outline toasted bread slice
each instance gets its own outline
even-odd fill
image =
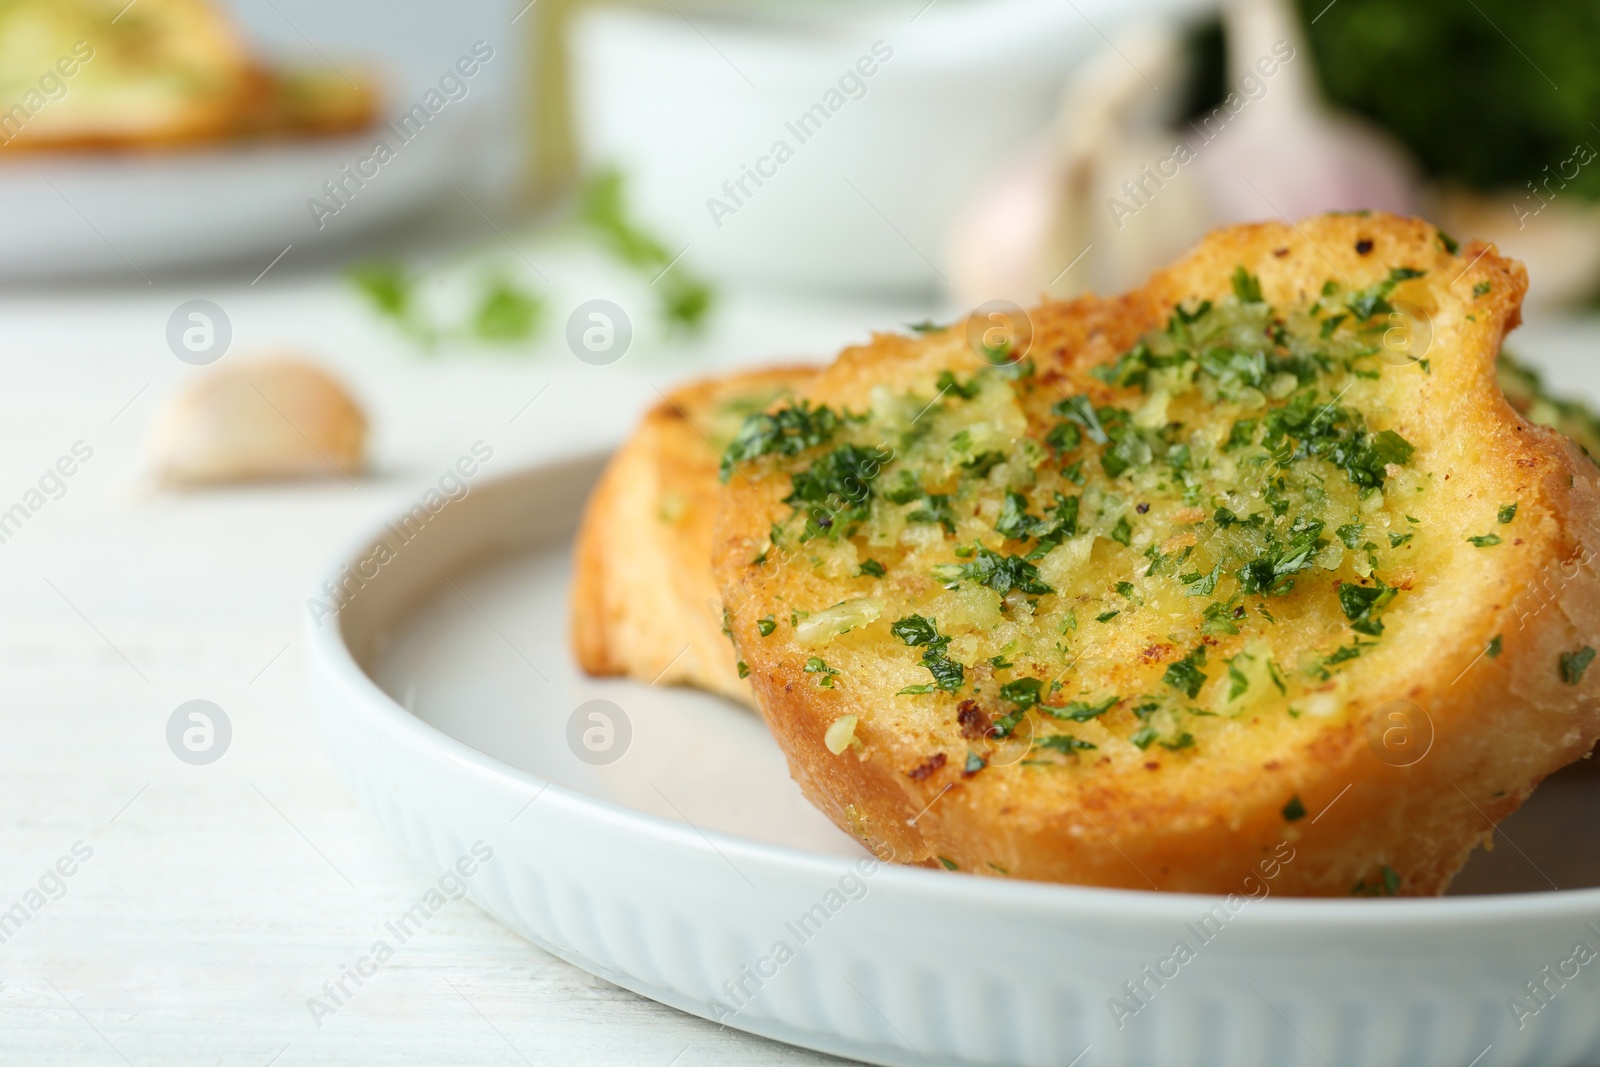
[[[0,150],[148,147],[211,140],[233,133],[241,115],[268,101],[271,80],[253,59],[235,25],[222,6],[206,0],[143,0],[131,6],[124,0],[23,0],[0,7],[0,124]]]
[[[1313,895],[1441,893],[1474,846],[1549,773],[1586,753],[1600,734],[1600,670],[1589,669],[1600,634],[1598,469],[1561,435],[1521,419],[1495,383],[1501,337],[1518,323],[1526,273],[1487,245],[1460,251],[1424,222],[1364,213],[1222,229],[1137,291],[1116,299],[1086,297],[1033,310],[1029,350],[973,349],[988,320],[917,338],[877,335],[739,434],[717,531],[714,565],[757,700],[803,791],[835,822],[887,857],[983,874],[1144,889]]]
[[[723,451],[744,419],[790,392],[814,373],[810,368],[788,367],[735,374],[680,387],[647,413],[636,431],[613,457],[589,501],[576,542],[571,607],[572,644],[580,666],[591,675],[626,675],[646,682],[696,686],[751,706],[754,701],[723,628],[722,599],[710,569],[711,540],[720,492],[718,469]]]
[[[342,70],[268,68],[255,58],[223,5],[207,0],[14,0],[0,7],[0,151],[142,149],[265,137],[337,135],[370,126],[377,112],[377,95],[368,76],[353,84]]]

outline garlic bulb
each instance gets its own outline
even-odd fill
[[[1358,119],[1330,111],[1320,99],[1298,16],[1287,0],[1230,0],[1222,6],[1228,44],[1227,94],[1214,111],[1177,130],[1168,125],[1178,111],[1184,56],[1178,28],[1169,21],[1130,24],[1076,73],[1062,96],[1055,130],[1011,163],[955,223],[949,250],[949,274],[958,301],[973,304],[1001,297],[1029,307],[1041,294],[1058,299],[1086,291],[1113,292],[1131,288],[1215,226],[1250,219],[1281,217],[1293,220],[1322,211],[1365,208],[1414,212],[1418,180],[1408,157],[1386,135]]]
[[[158,480],[168,485],[189,486],[349,475],[362,469],[367,426],[365,416],[340,383],[315,366],[295,358],[271,357],[231,363],[184,387],[169,402],[155,421],[150,446],[152,467]]]

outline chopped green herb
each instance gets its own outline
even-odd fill
[[[1488,534],[1469,537],[1465,539],[1477,547],[1482,548],[1495,546],[1502,543],[1502,539],[1496,534]]]
[[[1227,451],[1237,448],[1250,446],[1253,442],[1255,431],[1258,425],[1258,421],[1254,419],[1241,419],[1234,422],[1230,430],[1229,436],[1223,445],[1223,451]]]
[[[538,296],[518,286],[507,277],[499,276],[490,282],[480,301],[472,321],[471,331],[478,339],[492,343],[513,344],[524,341],[536,333],[545,311],[545,305]]]
[[[1007,457],[1003,452],[990,450],[980,453],[962,464],[963,468],[971,473],[972,477],[983,478],[995,467],[1005,462]]]
[[[1126,546],[1131,546],[1131,524],[1124,514],[1119,518],[1110,535],[1111,539]]]
[[[1108,622],[1120,614],[1120,610],[1109,610],[1096,616],[1096,621],[1102,623]]]
[[[1393,869],[1386,864],[1380,866],[1380,878],[1369,885],[1364,879],[1351,889],[1351,894],[1370,897],[1387,896],[1392,897],[1397,895],[1401,885],[1401,876]]]
[[[761,619],[757,623],[758,634],[763,637],[770,636],[776,628],[776,624],[773,616],[770,615]]]
[[[937,857],[942,866],[948,871],[954,871],[959,869],[957,864],[953,861],[941,855]]]
[[[1397,596],[1397,591],[1387,586],[1375,576],[1375,586],[1368,587],[1349,582],[1342,582],[1338,588],[1338,597],[1341,608],[1351,623],[1352,630],[1371,636],[1381,636],[1384,628],[1378,614]]]
[[[1502,635],[1497,635],[1491,639],[1486,648],[1485,653],[1491,659],[1496,658],[1500,655],[1502,648]]]
[[[872,483],[892,456],[890,451],[844,444],[823,455],[808,468],[792,475],[792,491],[783,501],[807,516],[803,541],[826,533],[830,537],[849,536],[867,515],[867,504],[872,494]]]
[[[1059,423],[1047,433],[1045,438],[1046,442],[1059,453],[1070,451],[1080,446],[1082,439],[1082,429],[1076,422],[1064,421]]]
[[[1282,814],[1286,821],[1292,822],[1297,821],[1305,816],[1307,812],[1300,798],[1295,794],[1282,809]]]
[[[928,494],[922,497],[922,505],[906,514],[907,521],[921,523],[937,523],[943,526],[947,533],[953,534],[955,530],[955,519],[948,494]]]
[[[1179,580],[1186,586],[1185,595],[1190,597],[1203,596],[1209,596],[1213,594],[1222,571],[1220,562],[1209,572],[1204,574],[1197,572],[1180,575]]]
[[[813,673],[822,675],[817,682],[819,688],[834,688],[834,679],[840,672],[831,667],[819,657],[810,657],[804,667],[805,673]]]
[[[975,559],[968,563],[935,565],[932,574],[941,581],[974,580],[994,590],[1003,596],[1014,589],[1033,595],[1041,595],[1055,592],[1052,588],[1039,579],[1038,567],[1023,558],[1013,555],[1004,556],[979,544],[975,550]]]
[[[1586,671],[1596,655],[1596,650],[1588,645],[1574,652],[1561,654],[1559,659],[1561,680],[1567,685],[1576,685],[1580,683]]]
[[[1206,646],[1202,644],[1197,646],[1183,658],[1169,665],[1163,675],[1163,681],[1168,685],[1182,692],[1192,700],[1196,697],[1208,678],[1199,668],[1206,664]]]
[[[1202,632],[1215,636],[1226,635],[1236,635],[1241,632],[1237,620],[1243,616],[1243,606],[1231,606],[1221,602],[1213,602],[1207,606],[1203,613]]]
[[[933,684],[944,691],[955,691],[961,688],[964,680],[964,667],[960,662],[948,659],[947,650],[951,637],[938,633],[936,620],[913,614],[896,621],[891,627],[891,633],[908,646],[923,648],[922,661],[933,677]],[[919,687],[909,687],[901,693],[907,693],[913,688],[919,693],[929,691]]]
[[[964,385],[959,382],[951,371],[945,370],[940,372],[936,381],[936,387],[940,395],[952,394],[963,399],[971,399],[977,395],[982,388],[979,376],[975,375]]]
[[[1071,753],[1079,751],[1095,750],[1097,746],[1089,742],[1065,734],[1055,734],[1036,738],[1031,747],[1035,748],[1052,750],[1064,753]]]
[[[1497,519],[1500,524],[1508,524],[1513,521],[1516,515],[1518,507],[1518,503],[1514,502],[1507,505],[1503,505],[1498,512]]]
[[[870,558],[865,560],[859,565],[858,572],[858,576],[884,577],[886,573],[886,570],[883,564]]]
[[[581,186],[577,200],[578,221],[595,235],[611,254],[644,277],[651,279],[651,289],[658,294],[661,311],[669,326],[692,329],[700,326],[713,303],[713,292],[708,284],[690,274],[680,262],[683,253],[674,256],[662,242],[643,229],[632,217],[625,195],[625,181],[620,171],[608,168],[594,173]]]
[[[1232,290],[1241,303],[1263,303],[1263,298],[1259,278],[1247,271],[1243,265],[1238,265],[1232,277]]]
[[[1491,291],[1492,287],[1491,283],[1487,281],[1483,281],[1475,284],[1472,291],[1474,297],[1480,297]]]
[[[1044,704],[1039,705],[1039,710],[1061,720],[1079,722],[1086,722],[1105,714],[1121,699],[1116,695],[1112,695],[1097,703],[1074,701],[1060,707]]]
[[[1269,658],[1267,665],[1270,678],[1276,687],[1282,695],[1286,695],[1286,687],[1281,677],[1275,664]]]
[[[1238,657],[1227,660],[1228,676],[1230,683],[1228,698],[1230,702],[1236,699],[1247,691],[1249,686],[1249,679],[1239,668],[1235,661]]]
[[[1036,678],[1022,678],[1005,683],[1000,687],[999,694],[1001,698],[1012,703],[1024,711],[1035,706],[1040,700],[1042,685],[1041,680]]]
[[[767,455],[793,456],[829,441],[840,425],[840,418],[827,406],[811,407],[808,401],[801,401],[798,406],[784,407],[773,413],[758,413],[748,417],[728,447],[724,455],[719,474],[724,484],[728,481],[739,462]]]

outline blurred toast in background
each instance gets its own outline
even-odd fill
[[[372,124],[377,102],[372,88],[347,81],[344,75],[274,69],[256,57],[226,9],[208,0],[12,0],[0,7],[0,151],[155,149],[265,136],[318,135],[358,130]]]

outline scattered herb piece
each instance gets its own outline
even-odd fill
[[[1241,303],[1263,303],[1263,298],[1259,278],[1247,271],[1243,265],[1238,265],[1232,277],[1232,290]]]
[[[1338,586],[1338,597],[1341,608],[1351,623],[1352,630],[1371,636],[1381,636],[1384,628],[1378,614],[1397,596],[1397,591],[1387,586],[1375,576],[1375,585],[1370,587],[1344,582]]]
[[[1003,556],[981,544],[975,547],[975,557],[971,562],[934,565],[933,575],[941,581],[974,580],[994,590],[1002,596],[1014,589],[1033,595],[1041,595],[1054,592],[1053,588],[1040,580],[1037,566],[1016,555]]]
[[[947,657],[947,650],[951,637],[938,633],[936,620],[913,614],[896,621],[891,627],[891,633],[909,647],[923,647],[922,662],[933,677],[933,686],[946,691],[957,691],[964,682],[964,665]],[[918,686],[902,690],[901,694],[932,692],[931,688]]]
[[[1192,700],[1196,697],[1208,678],[1199,668],[1206,664],[1206,646],[1202,644],[1197,646],[1183,658],[1169,665],[1163,675],[1163,681],[1168,685],[1182,692]]]
[[[725,484],[732,475],[737,463],[767,455],[793,456],[829,441],[840,425],[840,418],[826,405],[812,408],[807,400],[771,413],[757,413],[747,418],[725,452],[719,474]]]
[[[821,675],[817,682],[818,688],[834,688],[834,679],[840,672],[831,667],[819,657],[810,657],[804,667],[805,673],[813,673]]]
[[[1064,753],[1073,753],[1079,751],[1096,750],[1097,746],[1091,743],[1069,735],[1057,734],[1035,738],[1032,748],[1053,750]]]
[[[1039,710],[1061,720],[1077,722],[1086,722],[1103,715],[1118,703],[1119,697],[1114,694],[1097,703],[1074,701],[1060,707],[1044,704],[1039,705]]]
[[[1586,671],[1596,655],[1596,650],[1588,645],[1576,651],[1560,654],[1560,673],[1562,681],[1569,685],[1576,685],[1580,683]]]

